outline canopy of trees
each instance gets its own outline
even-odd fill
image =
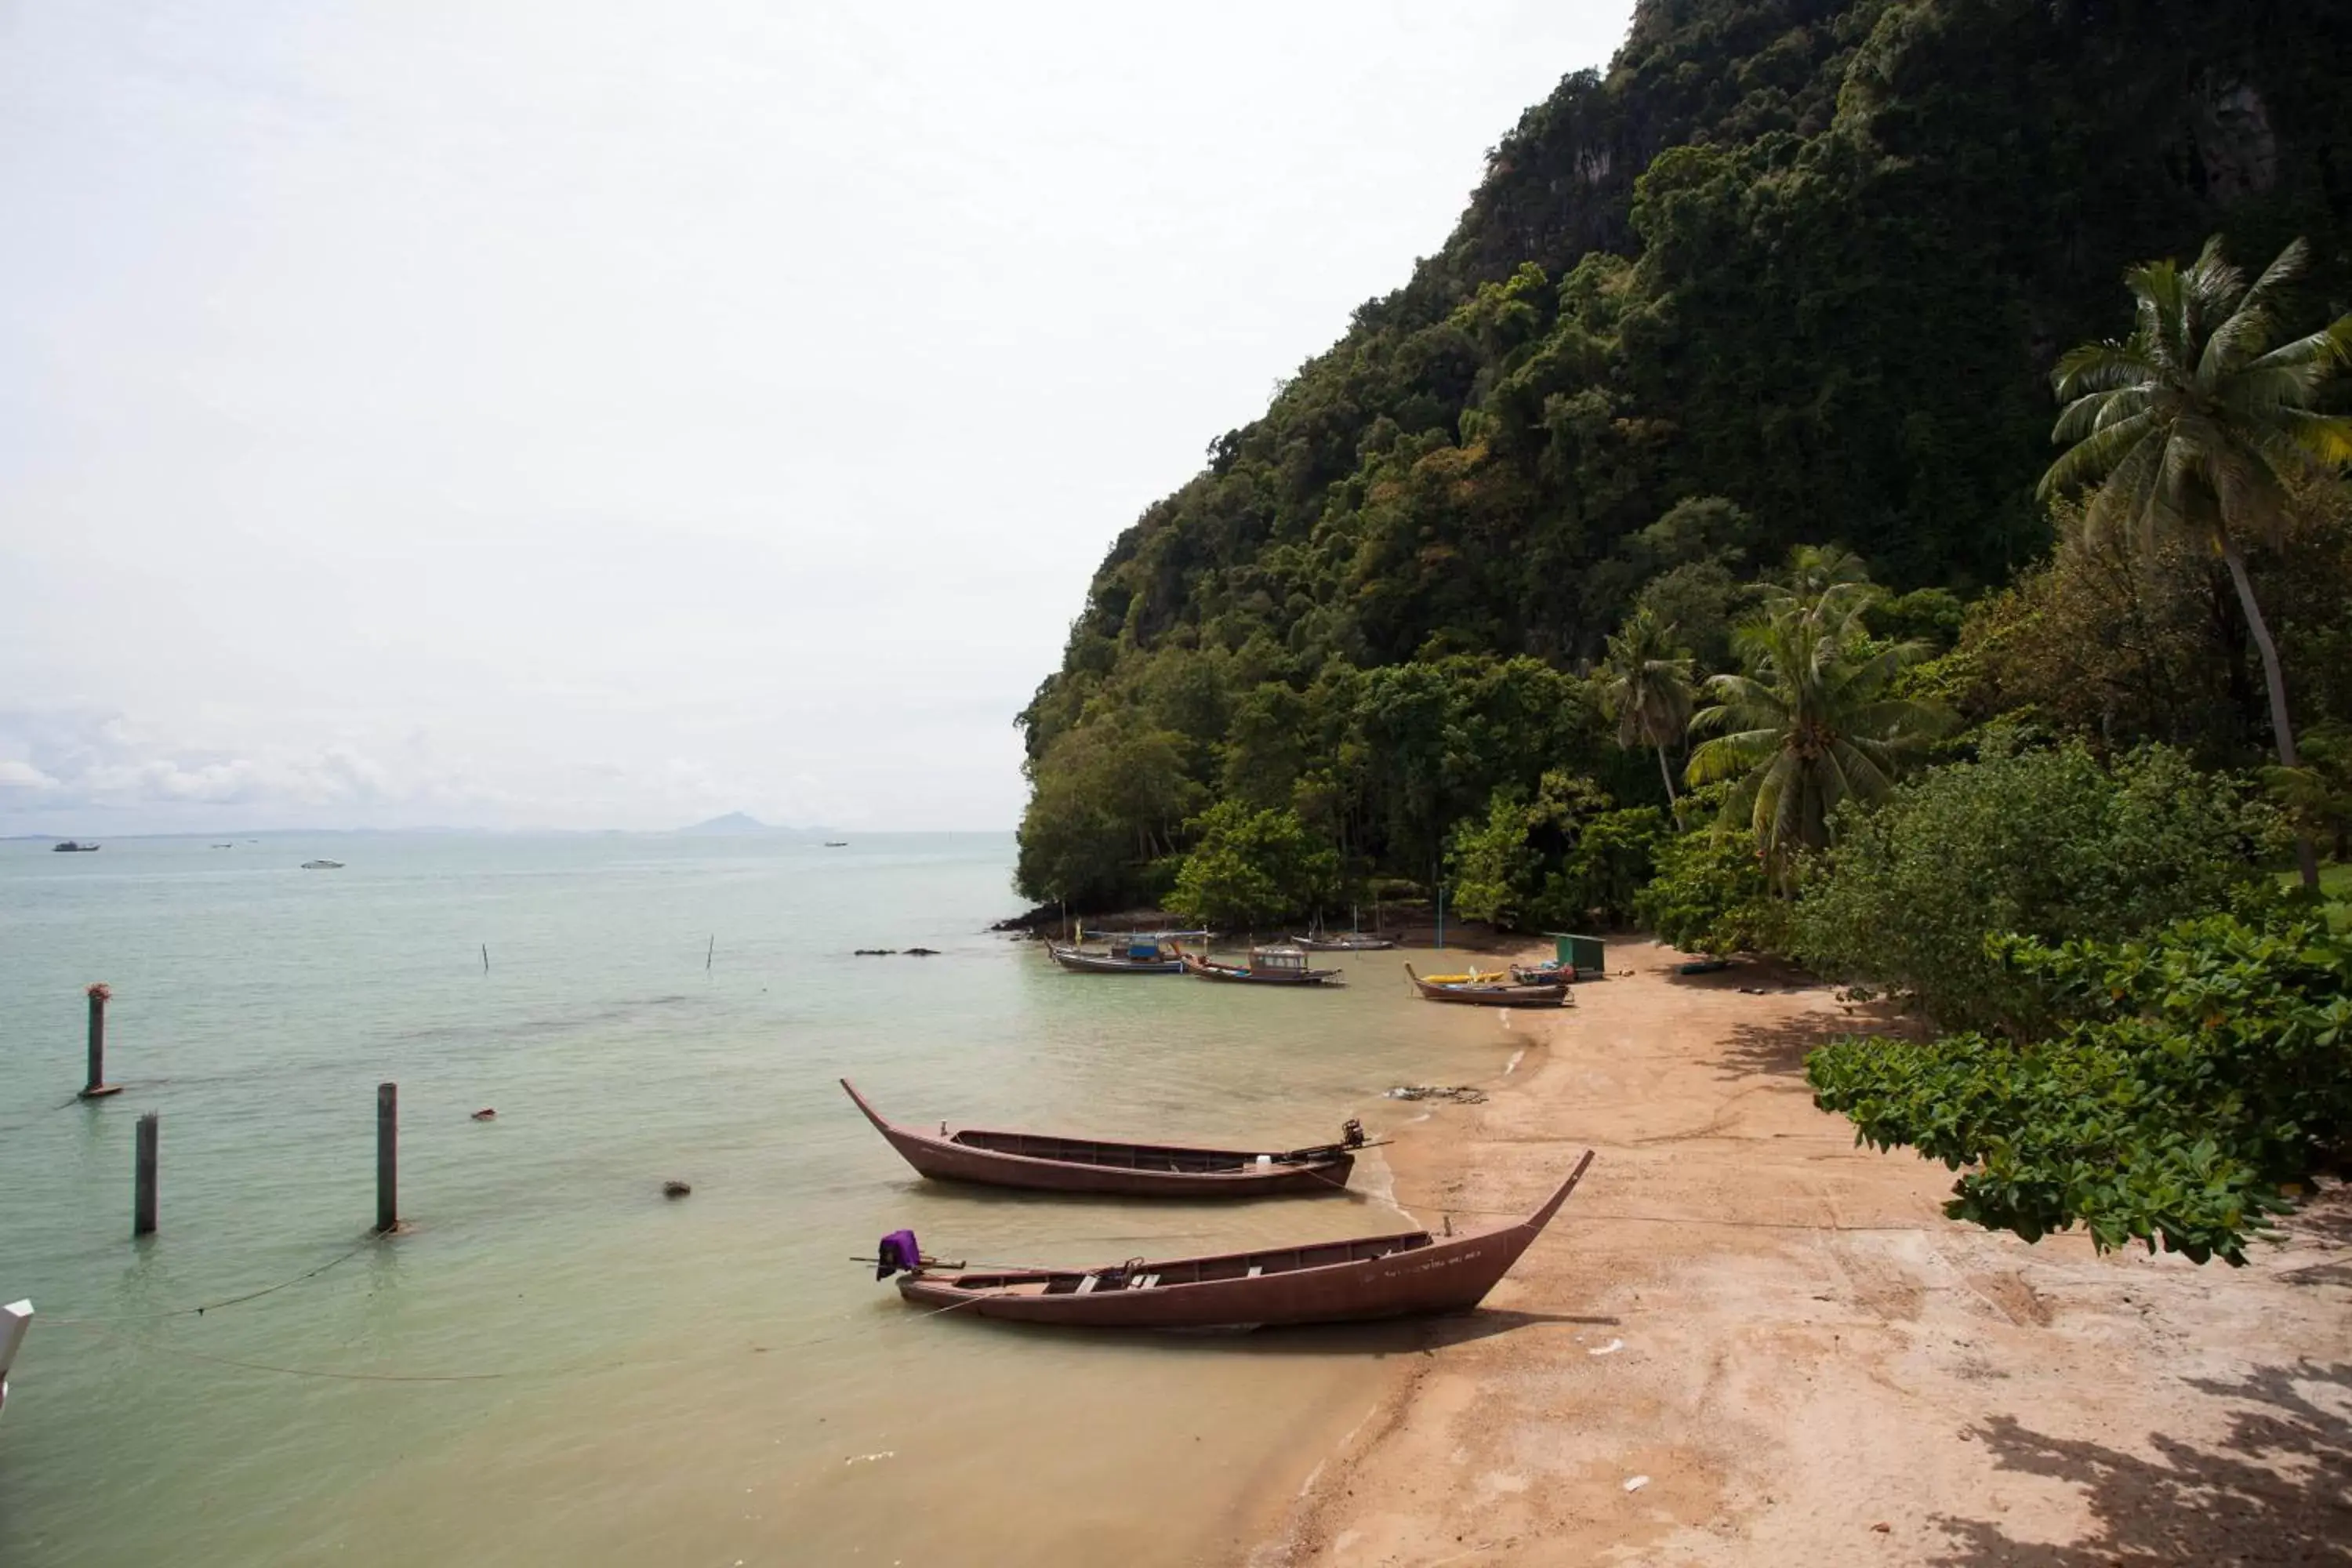
[[[2032,491],[2052,454],[2049,374],[2062,349],[2129,326],[2117,280],[2128,266],[2195,249],[2219,229],[2248,258],[2310,237],[2315,288],[2343,287],[2352,224],[2352,8],[2142,0],[1648,0],[1609,71],[1573,74],[1501,140],[1454,235],[1396,292],[1363,304],[1337,344],[1299,369],[1260,417],[1211,442],[1205,468],[1120,534],[1095,578],[1062,661],[1021,716],[1034,787],[1019,879],[1032,896],[1097,905],[1163,895],[1192,840],[1184,825],[1219,799],[1292,811],[1340,856],[1345,882],[1376,872],[1428,879],[1459,822],[1485,818],[1497,788],[1534,800],[1546,772],[1568,769],[1628,806],[1668,805],[1653,738],[1646,781],[1581,674],[1638,605],[1693,659],[1693,681],[1729,669],[1744,582],[1801,543],[1843,542],[1897,594],[1870,629],[1886,641],[1949,640],[1961,605],[2036,560],[2051,534]],[[2218,687],[2229,761],[2266,738],[2262,675],[2241,618],[2194,679]],[[2298,704],[2293,609],[2267,598]]]

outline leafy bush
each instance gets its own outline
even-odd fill
[[[1818,1105],[1853,1119],[1860,1140],[1880,1148],[1909,1146],[1956,1169],[1974,1166],[1957,1182],[1946,1215],[2032,1239],[2082,1224],[2102,1251],[2131,1243],[2242,1265],[2244,1245],[2288,1205],[2278,1188],[2352,1138],[2352,940],[2308,916],[2262,928],[2227,915],[2179,923],[2146,941],[2049,946],[2014,936],[1992,943],[1999,963],[2064,1023],[2052,1037],[2022,1043],[1969,1032],[1925,1044],[1878,1037],[1843,1040],[1814,1053],[1806,1067]]]
[[[1663,840],[1655,849],[1656,874],[1632,901],[1634,919],[1671,945],[1685,952],[1720,953],[1776,949],[1783,937],[1787,907],[1770,890],[1760,854],[1748,834],[1711,827]]]
[[[1988,932],[2015,932],[2046,941],[2122,939],[2182,918],[2219,910],[2265,882],[2254,861],[2280,847],[2278,818],[2237,779],[2199,772],[2178,752],[2147,747],[2105,767],[2079,742],[2055,750],[2009,751],[1996,739],[1979,761],[1937,768],[1903,785],[1876,811],[1843,815],[1836,846],[1811,870],[1792,922],[1796,953],[1827,977],[1879,983],[1906,993],[1947,1027],[2030,1026],[2032,992],[2021,988],[1987,951]]]
[[[1236,801],[1221,802],[1186,825],[1199,840],[1179,867],[1166,906],[1179,914],[1222,927],[1245,927],[1314,907],[1333,889],[1339,864],[1336,851],[1317,840],[1294,812],[1287,809],[1254,811]]]
[[[1667,833],[1664,813],[1653,806],[1613,809],[1611,797],[1589,780],[1557,770],[1546,773],[1534,801],[1526,801],[1515,791],[1498,791],[1490,802],[1485,820],[1457,826],[1448,858],[1454,878],[1450,906],[1465,917],[1510,927],[1581,924],[1595,916],[1609,923],[1629,917],[1636,892],[1651,879],[1654,845]]]

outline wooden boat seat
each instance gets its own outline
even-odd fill
[[[1247,1268],[1247,1278],[1258,1278],[1264,1273],[1263,1265],[1254,1264]]]
[[[1076,1289],[1076,1293],[1083,1295],[1092,1293],[1099,1282],[1098,1276],[1088,1274],[1081,1279]]]

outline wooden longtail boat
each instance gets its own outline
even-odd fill
[[[1305,954],[1292,947],[1252,948],[1247,967],[1217,962],[1186,952],[1181,954],[1185,972],[1199,978],[1234,983],[1298,986],[1338,983],[1342,970],[1315,970],[1307,966]]]
[[[1350,1121],[1339,1143],[1274,1152],[1109,1142],[1024,1132],[969,1129],[935,1135],[888,1121],[845,1078],[840,1084],[865,1116],[914,1169],[927,1178],[1063,1193],[1195,1198],[1251,1197],[1277,1194],[1334,1192],[1345,1189],[1357,1149],[1364,1145],[1360,1128]]]
[[[1060,944],[1047,939],[1046,948],[1053,960],[1066,969],[1085,973],[1182,973],[1184,966],[1176,937],[1193,933],[1137,932],[1122,937],[1108,948],[1089,949],[1075,944]]]
[[[971,1268],[926,1261],[898,1280],[902,1298],[928,1308],[1028,1322],[1104,1328],[1202,1330],[1349,1321],[1468,1310],[1476,1306],[1544,1228],[1575,1188],[1594,1156],[1587,1150],[1565,1182],[1525,1220],[1443,1237],[1423,1230],[1255,1252],[1161,1260],[1137,1259],[1095,1269]]]
[[[1311,951],[1332,952],[1363,952],[1391,950],[1397,946],[1395,939],[1370,933],[1351,932],[1332,936],[1295,936],[1291,940],[1297,946]]]
[[[1406,971],[1423,1000],[1498,1007],[1537,1007],[1562,1005],[1568,1001],[1568,989],[1564,982],[1538,984],[1504,984],[1497,981],[1453,981],[1421,978],[1408,963]]]

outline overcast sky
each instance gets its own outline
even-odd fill
[[[1102,551],[1144,506],[1196,471],[1208,440],[1262,411],[1271,388],[1444,239],[1496,140],[1567,71],[1606,61],[1631,0],[1459,6],[1344,0],[1160,5],[479,0],[335,5],[315,0],[0,0],[0,833],[88,834],[307,826],[669,826],[739,807],[772,821],[882,828],[1009,828],[1024,797],[1013,717],[1051,668]]]

